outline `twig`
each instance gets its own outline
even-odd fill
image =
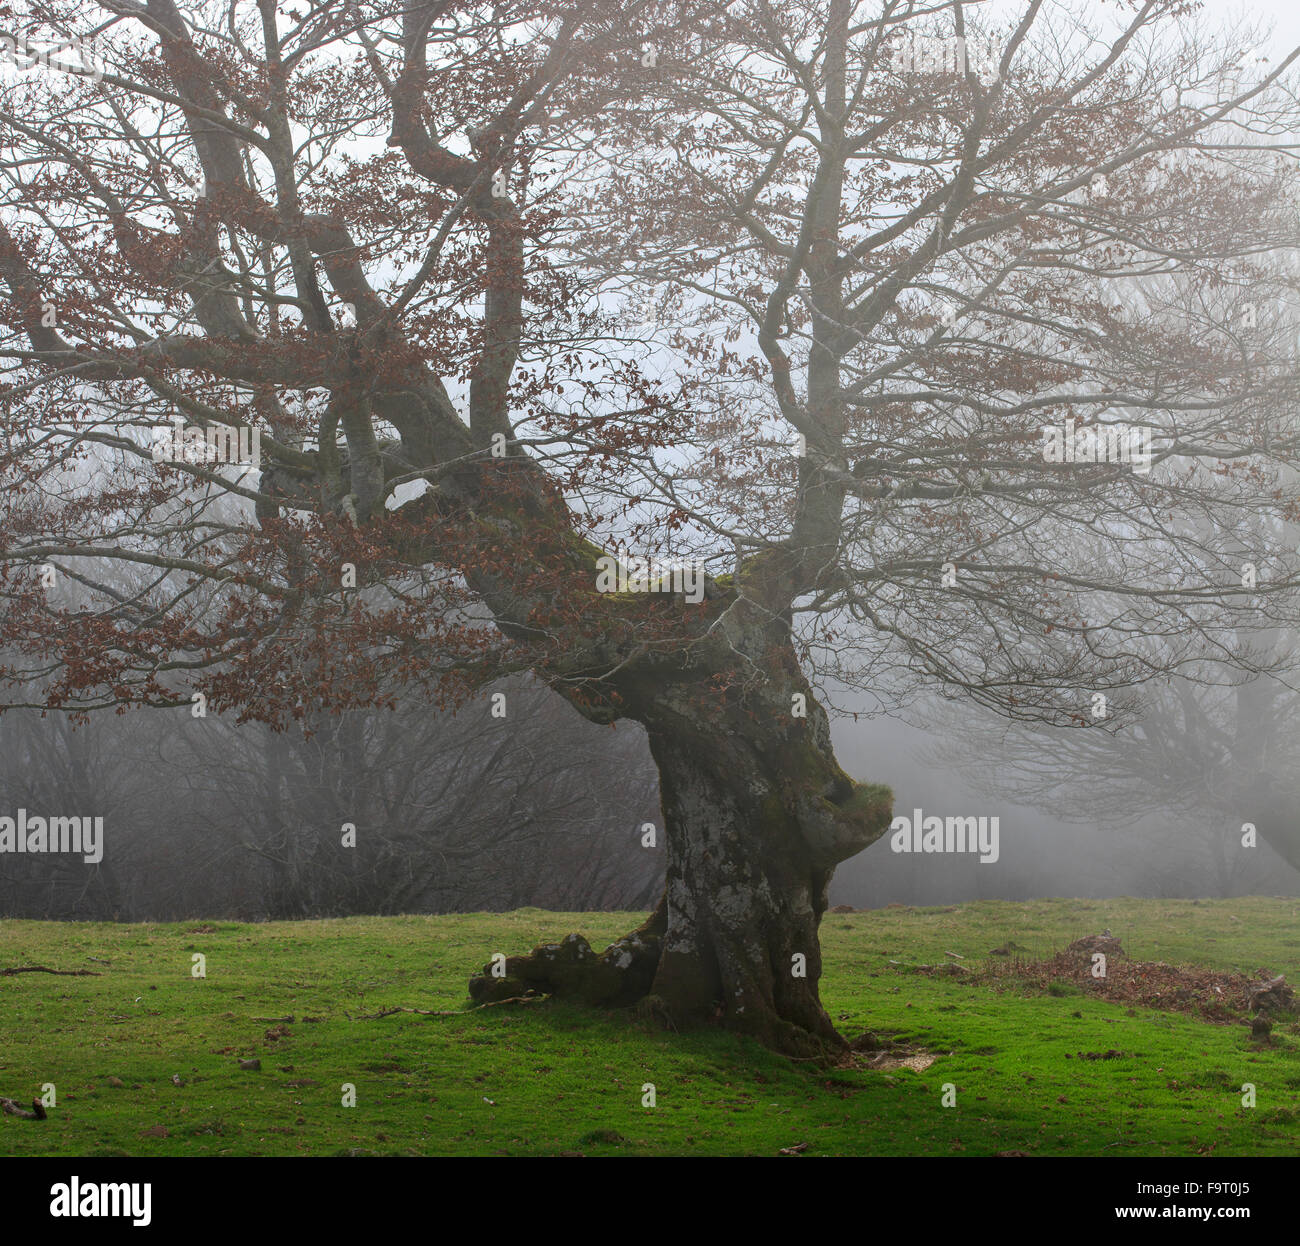
[[[349,1020],[379,1019],[400,1013],[409,1013],[423,1015],[453,1015],[449,1013],[441,1013],[429,1010],[423,1010],[407,1007],[393,1007],[374,1014],[361,1014],[354,1018],[349,1014],[345,1014]]]
[[[67,970],[60,970],[38,965],[0,969],[0,976],[11,976],[24,973],[39,972],[62,976],[102,976],[96,971],[91,971],[87,969]]]
[[[349,1014],[343,1014],[350,1020],[378,1019],[401,1013],[408,1013],[417,1015],[446,1017],[453,1016],[465,1016],[475,1011],[507,1004],[528,1004],[542,1001],[547,996],[539,995],[512,997],[504,1000],[487,1002],[469,1009],[457,1010],[425,1010],[408,1007],[395,1007],[383,1010],[375,1014],[363,1014],[353,1017]]]

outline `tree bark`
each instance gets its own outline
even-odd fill
[[[818,932],[834,867],[884,834],[893,810],[888,788],[853,782],[835,762],[826,715],[811,695],[787,636],[782,650],[742,681],[737,674],[725,692],[706,691],[697,679],[673,684],[666,678],[651,692],[644,677],[622,681],[629,694],[639,683],[642,698],[627,713],[645,724],[660,776],[667,863],[665,894],[648,922],[597,956],[579,935],[537,949],[528,957],[513,957],[471,979],[471,994],[481,1002],[532,990],[608,1007],[640,1003],[642,1012],[676,1028],[712,1022],[751,1035],[770,1048],[798,1056],[824,1056],[845,1045],[820,1002],[821,957]]]

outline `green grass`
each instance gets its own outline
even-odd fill
[[[13,1155],[336,1154],[770,1154],[804,1141],[809,1155],[926,1154],[1294,1154],[1300,1139],[1300,1028],[1283,1021],[1270,1048],[1254,1048],[1245,1026],[1107,1003],[1075,991],[999,990],[913,971],[954,951],[978,969],[991,949],[1012,940],[1040,956],[1108,925],[1134,958],[1300,977],[1298,900],[1253,898],[1232,901],[1058,900],[826,915],[824,1002],[844,1033],[887,1032],[940,1056],[924,1073],[827,1070],[790,1062],[722,1031],[672,1035],[631,1024],[625,1017],[548,1003],[440,1017],[399,1014],[372,1020],[348,1019],[394,1006],[455,1010],[466,1002],[466,977],[497,951],[512,953],[580,929],[599,947],[640,920],[635,915],[516,913],[243,924],[230,922],[135,925],[0,922],[0,967],[31,964],[99,970],[100,977],[0,977],[0,1094],[26,1102],[54,1082],[58,1101],[45,1123],[0,1116],[0,1153]],[[1124,1058],[1083,1062],[1074,1053],[1113,1050]],[[207,979],[191,977],[191,956],[206,955]],[[643,1083],[656,1085],[657,1107],[641,1107]],[[1257,1107],[1241,1107],[1241,1085],[1256,1086]],[[343,1083],[356,1085],[356,1107],[341,1106]],[[940,1106],[948,1082],[956,1086],[957,1106]],[[238,1059],[259,1057],[261,1072],[240,1070]],[[272,1019],[294,1015],[279,1038]]]

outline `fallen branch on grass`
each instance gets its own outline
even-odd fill
[[[408,1013],[417,1015],[446,1017],[451,1016],[463,1016],[487,1008],[511,1004],[526,1004],[539,1002],[548,997],[539,994],[513,997],[504,1000],[488,1002],[469,1009],[457,1010],[425,1010],[407,1007],[396,1007],[383,1010],[375,1014],[362,1014],[354,1018],[348,1013],[343,1014],[350,1020],[378,1019],[401,1013]]]
[[[421,1015],[454,1015],[449,1012],[442,1012],[405,1007],[393,1007],[374,1014],[361,1014],[354,1018],[349,1014],[343,1014],[350,1020],[357,1020],[378,1019],[400,1013],[409,1013]]]
[[[87,969],[67,970],[60,970],[38,965],[0,969],[0,976],[11,976],[24,973],[39,972],[62,976],[102,976],[96,971],[91,971]]]
[[[32,1110],[29,1111],[19,1106],[17,1102],[10,1098],[0,1097],[0,1109],[6,1114],[29,1120],[43,1120],[47,1119],[46,1111],[38,1098],[32,1099]]]

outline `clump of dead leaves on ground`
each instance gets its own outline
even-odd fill
[[[1078,939],[1049,959],[1032,960],[1012,958],[967,976],[965,980],[1000,985],[1015,982],[1050,990],[1053,984],[1069,983],[1088,995],[1119,1003],[1189,1013],[1214,1022],[1241,1022],[1258,1013],[1288,1013],[1296,1008],[1295,996],[1283,978],[1261,968],[1256,975],[1128,959],[1119,940],[1106,934]],[[1105,956],[1105,975],[1098,978],[1092,973],[1097,952]]]

